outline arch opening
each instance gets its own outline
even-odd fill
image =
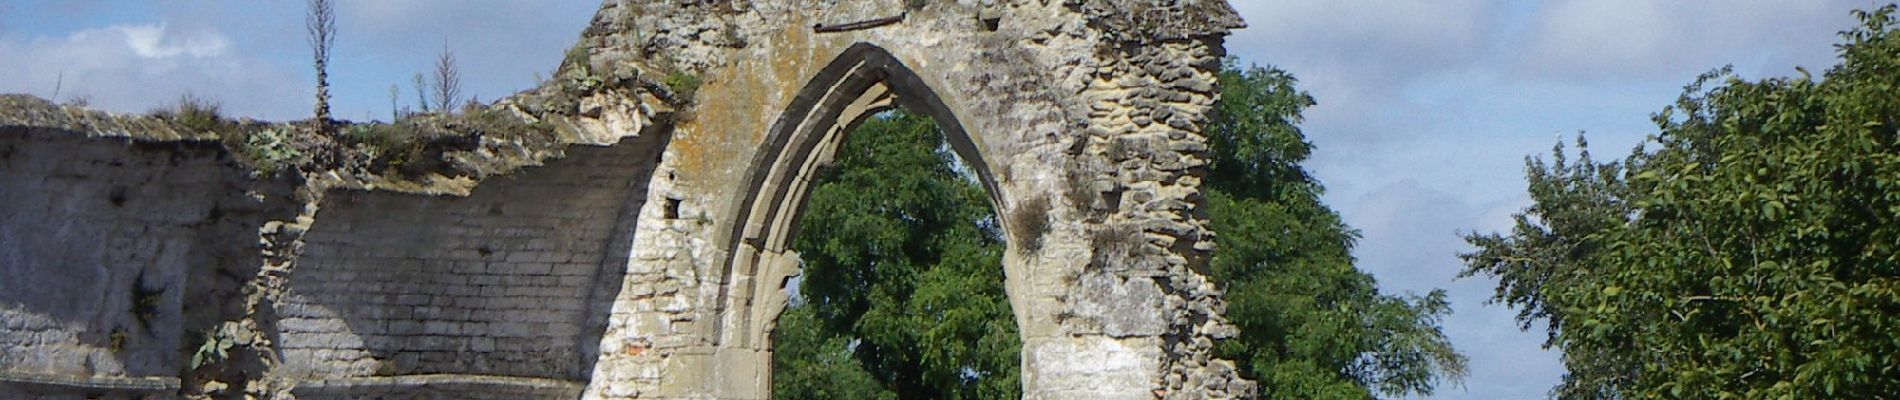
[[[982,199],[991,215],[1005,215],[1008,197],[989,168],[991,164],[950,106],[918,75],[890,53],[874,45],[859,43],[844,51],[805,85],[772,125],[748,171],[746,196],[732,204],[735,218],[728,237],[728,262],[724,266],[718,314],[723,321],[714,335],[720,348],[750,349],[764,356],[745,361],[766,363],[746,368],[760,371],[758,389],[770,390],[772,336],[780,314],[788,308],[791,279],[800,272],[800,254],[792,247],[806,203],[823,169],[832,162],[849,134],[881,114],[900,109],[935,122],[945,145],[980,187]],[[1017,330],[1010,339],[1020,348],[1021,310],[1013,310],[1012,250],[1007,218],[990,218],[1000,249],[998,265],[993,266],[1001,275],[1006,317]]]
[[[800,260],[799,277],[786,285],[791,298],[770,332],[772,399],[880,398],[927,399],[1020,399],[1020,338],[1004,285],[1002,232],[987,197],[967,167],[954,157],[933,120],[901,109],[873,116],[849,131],[808,189],[806,203],[793,224],[791,246]]]
[[[795,187],[782,184],[810,178],[811,169],[834,152],[841,136],[874,114],[899,106],[934,119],[944,132],[952,150],[968,164],[990,197],[993,206],[1004,205],[1002,192],[970,135],[951,109],[921,77],[888,52],[871,44],[859,43],[847,49],[811,79],[774,123],[760,147],[769,150],[759,152],[752,161],[746,187],[757,190],[748,191],[745,199],[735,204],[740,208],[730,236],[734,254],[738,254],[740,246],[749,245],[760,250],[783,250],[782,243],[765,243],[767,239],[784,237],[789,225],[769,232],[765,224],[793,214],[798,203],[785,201],[803,198]]]

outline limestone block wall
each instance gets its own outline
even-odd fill
[[[916,109],[949,128],[954,150],[973,164],[1009,234],[1005,282],[1023,341],[1023,394],[1034,399],[1251,399],[1253,386],[1212,352],[1213,341],[1232,336],[1218,288],[1201,273],[1213,248],[1198,190],[1204,167],[1206,113],[1216,100],[1222,37],[1241,22],[1223,0],[1086,0],[1046,1],[760,0],[736,2],[603,0],[601,9],[551,84],[493,106],[522,121],[514,134],[452,128],[464,142],[442,144],[446,173],[411,182],[353,163],[303,159],[299,187],[257,181],[225,157],[215,135],[156,118],[118,117],[0,95],[0,395],[130,398],[184,394],[200,387],[178,383],[183,361],[204,328],[228,321],[270,336],[249,350],[282,360],[214,369],[263,399],[289,389],[299,398],[462,398],[763,399],[769,395],[772,326],[799,256],[786,245],[809,177],[857,115],[892,103]],[[404,190],[468,194],[460,197],[397,193]],[[680,75],[704,85],[669,84]]]
[[[257,263],[256,228],[263,220],[261,202],[245,194],[253,179],[214,142],[152,142],[125,138],[89,137],[87,132],[13,126],[0,128],[0,393],[36,393],[77,397],[111,391],[123,394],[176,391],[180,371],[199,332],[222,318],[224,300],[233,296]]]
[[[642,59],[701,77],[691,118],[677,124],[681,139],[670,147],[655,189],[680,200],[685,221],[640,225],[628,289],[616,305],[586,399],[767,398],[771,344],[765,341],[784,297],[784,276],[795,273],[797,254],[785,246],[810,170],[827,161],[824,148],[846,132],[855,105],[876,103],[882,86],[889,89],[894,103],[935,118],[987,187],[1010,240],[1002,267],[1023,345],[1022,376],[1025,399],[1251,398],[1253,385],[1213,354],[1213,341],[1235,334],[1223,318],[1219,289],[1201,274],[1213,245],[1198,190],[1204,166],[1206,113],[1219,96],[1215,86],[1225,32],[1242,25],[1230,7],[1220,0],[1129,0],[910,2],[896,0],[758,1],[719,3],[608,0],[582,38],[593,71],[617,71]]]
[[[564,158],[481,183],[468,197],[442,197],[384,192],[336,191],[326,194],[315,222],[305,236],[302,256],[277,309],[284,365],[274,374],[302,380],[330,380],[321,387],[299,391],[320,397],[345,394],[366,395],[423,386],[495,393],[498,386],[524,390],[504,379],[467,378],[428,385],[415,382],[368,379],[336,385],[337,378],[411,376],[452,374],[584,381],[589,373],[609,305],[621,286],[636,220],[629,215],[646,202],[646,184],[664,139],[651,136],[631,139],[610,147],[573,146]],[[570,387],[552,387],[552,393],[575,390]]]

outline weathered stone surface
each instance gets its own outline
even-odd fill
[[[652,270],[645,282],[675,282],[688,289],[663,295],[622,296],[601,349],[612,349],[616,340],[641,343],[637,355],[602,354],[589,398],[718,396],[749,399],[762,382],[721,377],[721,357],[684,359],[665,355],[764,351],[784,272],[768,267],[785,252],[787,215],[795,215],[810,167],[824,162],[838,129],[863,113],[850,106],[890,91],[895,103],[935,117],[950,129],[958,151],[974,164],[1002,215],[1021,214],[1042,222],[1006,218],[1005,225],[1048,225],[1010,243],[1039,243],[1039,249],[1016,248],[1005,262],[1025,349],[1026,396],[1034,398],[1205,397],[1211,394],[1244,396],[1246,387],[1223,362],[1211,358],[1211,339],[1232,333],[1220,320],[1218,292],[1194,271],[1212,248],[1193,210],[1205,141],[1197,132],[1214,100],[1220,36],[1240,23],[1225,2],[932,2],[869,1],[753,2],[608,2],[582,42],[595,44],[594,57],[649,61],[661,68],[704,77],[691,118],[678,124],[678,138],[663,160],[653,189],[710,222],[679,225],[641,224],[631,276]],[[1105,350],[1150,367],[1083,372],[1057,353]],[[1094,242],[1095,231],[1139,231],[1133,246]],[[901,22],[837,32],[814,29],[901,17]],[[702,323],[683,329],[665,322],[683,315]],[[1030,207],[1051,202],[1074,207]]]
[[[1095,327],[1099,332],[1113,338],[1140,337],[1153,337],[1166,333],[1167,323],[1164,312],[1164,294],[1151,277],[1120,277],[1109,274],[1090,273],[1081,278],[1076,289],[1079,294],[1071,308],[1076,318],[1094,322],[1100,326],[1072,325],[1072,332],[1081,333]]]
[[[58,117],[37,120],[53,127],[0,126],[0,367],[0,371],[92,377],[159,377],[173,379],[184,362],[177,350],[185,340],[184,332],[226,318],[217,307],[194,309],[187,305],[219,303],[219,297],[234,295],[242,280],[225,278],[224,274],[246,274],[257,266],[255,230],[265,219],[260,202],[244,194],[253,183],[247,171],[231,161],[215,143],[180,141],[163,130],[158,136],[91,134],[66,129],[93,127],[130,127],[136,133],[147,122],[49,106],[33,109],[13,108],[6,112],[56,110]],[[58,118],[80,114],[83,123],[64,123]]]
[[[113,137],[153,142],[178,141],[202,141],[215,142],[220,138],[213,133],[193,131],[166,120],[154,117],[118,115],[72,106],[57,105],[43,99],[22,95],[0,95],[0,124],[18,129],[30,128],[63,131],[70,135],[93,137]]]
[[[669,1],[607,0],[551,83],[458,116],[424,117],[387,128],[345,124],[346,129],[412,131],[422,156],[397,169],[376,149],[344,136],[308,135],[300,125],[247,123],[205,132],[162,118],[115,116],[12,95],[0,102],[0,250],[0,373],[28,368],[62,379],[0,379],[47,393],[124,395],[133,389],[88,388],[84,382],[176,373],[209,332],[236,332],[232,355],[176,377],[178,394],[337,398],[438,396],[630,399],[763,399],[769,392],[770,332],[799,264],[789,236],[811,178],[857,120],[898,105],[937,119],[984,184],[1009,236],[1005,283],[1022,336],[1026,399],[1250,398],[1253,386],[1212,353],[1213,340],[1232,336],[1218,289],[1200,273],[1213,247],[1197,194],[1207,141],[1199,132],[1215,99],[1222,37],[1242,23],[1223,0],[1056,1],[761,0]],[[119,311],[145,303],[124,283],[141,279],[166,287],[154,339],[126,340],[128,356],[111,360],[112,328],[137,323]],[[251,172],[247,137],[260,130],[301,133],[281,174]],[[216,287],[222,297],[204,298],[201,287]]]
[[[605,313],[624,273],[633,225],[631,213],[646,201],[644,191],[653,158],[665,142],[647,136],[609,147],[578,147],[567,149],[568,157],[520,173],[488,180],[463,198],[349,190],[328,194],[305,240],[296,275],[278,306],[282,374],[313,378],[460,373],[585,380],[591,368]]]
[[[1146,42],[1199,39],[1209,36],[1223,36],[1232,30],[1246,27],[1238,14],[1226,0],[1069,0],[1078,9],[1090,17],[1091,22],[1120,40]]]

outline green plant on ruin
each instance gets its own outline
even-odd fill
[[[673,101],[678,104],[689,104],[693,103],[698,90],[703,83],[702,79],[698,76],[690,73],[675,70],[669,72],[664,78],[662,83],[673,93]]]
[[[573,79],[570,85],[571,93],[578,94],[582,94],[595,91],[603,87],[605,83],[601,78],[590,74],[583,74]]]
[[[401,170],[417,162],[425,153],[425,147],[414,127],[399,123],[397,124],[369,124],[351,125],[344,130],[346,139],[351,143],[352,148],[358,152],[374,166],[388,169]]]
[[[227,124],[221,114],[221,105],[214,101],[197,96],[191,93],[185,93],[171,106],[151,111],[152,115],[169,120],[195,132],[218,132],[224,130]]]
[[[290,143],[291,131],[281,127],[273,127],[252,132],[243,139],[241,153],[251,160],[254,166],[261,172],[268,174],[273,174],[294,165],[302,159],[302,153]]]
[[[244,328],[236,322],[226,321],[210,331],[205,332],[199,339],[199,344],[195,349],[188,365],[188,369],[195,369],[220,362],[229,358],[232,350],[240,345],[247,346],[251,344],[255,335]]]
[[[585,41],[567,49],[560,68],[556,73],[556,79],[560,80],[563,91],[567,93],[569,98],[585,95],[603,88],[606,82],[596,75],[592,65],[592,52]]]
[[[506,108],[480,106],[469,108],[462,114],[448,121],[448,127],[454,129],[453,135],[470,136],[524,138],[523,134],[531,132],[544,132],[554,129],[553,125],[544,120],[528,121]]]
[[[573,73],[584,76],[591,75],[591,52],[587,46],[582,43],[574,46],[567,50],[564,56],[562,64]]]

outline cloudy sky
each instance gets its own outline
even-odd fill
[[[1480,278],[1456,280],[1462,232],[1505,230],[1513,213],[1529,204],[1521,182],[1524,156],[1547,153],[1555,142],[1585,131],[1600,156],[1621,156],[1654,130],[1647,117],[1671,101],[1695,75],[1728,64],[1745,77],[1792,76],[1796,65],[1818,72],[1831,65],[1836,32],[1853,26],[1849,10],[1885,4],[1863,0],[1669,0],[1433,1],[1235,0],[1251,27],[1229,39],[1229,52],[1244,61],[1291,71],[1321,103],[1308,112],[1304,130],[1319,149],[1308,165],[1330,189],[1325,199],[1365,236],[1355,254],[1388,292],[1450,291],[1456,312],[1444,323],[1455,344],[1470,356],[1472,374],[1465,384],[1434,396],[1439,399],[1539,399],[1562,375],[1557,353],[1540,349],[1542,331],[1519,332],[1508,309],[1483,303],[1495,282]],[[173,101],[188,92],[221,102],[227,114],[277,120],[308,116],[312,94],[299,0],[266,2],[66,0],[0,0],[0,92],[85,100],[97,108],[140,113]],[[340,0],[340,33],[331,70],[338,117],[359,120],[388,117],[390,85],[399,85],[404,104],[414,103],[410,75],[426,69],[445,45],[459,55],[468,93],[491,100],[531,86],[538,75],[548,75],[599,4],[593,1]]]

